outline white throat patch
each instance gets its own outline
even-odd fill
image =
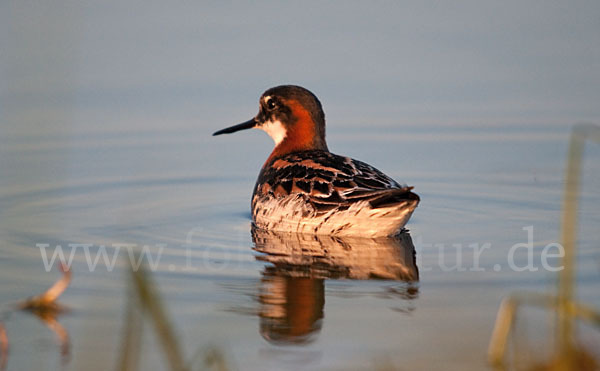
[[[274,141],[276,146],[285,138],[287,133],[285,126],[281,122],[277,120],[278,121],[269,121],[258,127],[265,131]]]

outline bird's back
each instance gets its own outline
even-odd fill
[[[264,166],[260,173],[255,186],[252,199],[252,214],[254,223],[258,228],[283,231],[337,235],[386,236],[398,233],[408,220],[419,202],[419,197],[411,191],[412,187],[401,185],[377,169],[363,162],[340,156],[321,150],[310,150],[288,154],[272,160]]]

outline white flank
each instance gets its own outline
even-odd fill
[[[335,209],[319,215],[316,211],[297,194],[281,198],[269,197],[259,200],[255,198],[253,205],[253,220],[258,228],[284,232],[322,234],[337,236],[345,236],[380,237],[393,235],[399,232],[409,219],[418,204],[417,200],[408,200],[404,203],[373,209],[366,201],[358,202],[343,211]]]
[[[269,121],[264,123],[263,125],[259,126],[260,129],[265,131],[274,141],[276,146],[284,139],[287,133],[285,126],[281,122],[277,120],[278,121]]]

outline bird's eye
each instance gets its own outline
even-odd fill
[[[266,101],[266,105],[269,110],[271,110],[275,109],[277,105],[274,99],[270,99]]]

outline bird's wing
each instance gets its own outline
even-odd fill
[[[280,198],[292,194],[299,194],[315,206],[318,211],[325,211],[335,208],[347,208],[356,202],[365,201],[369,202],[372,207],[380,207],[408,200],[418,200],[418,196],[410,191],[412,187],[402,186],[392,179],[375,168],[363,162],[340,156],[324,151],[307,151],[287,155],[274,161],[263,169],[257,181],[255,192],[262,194],[269,193]]]

